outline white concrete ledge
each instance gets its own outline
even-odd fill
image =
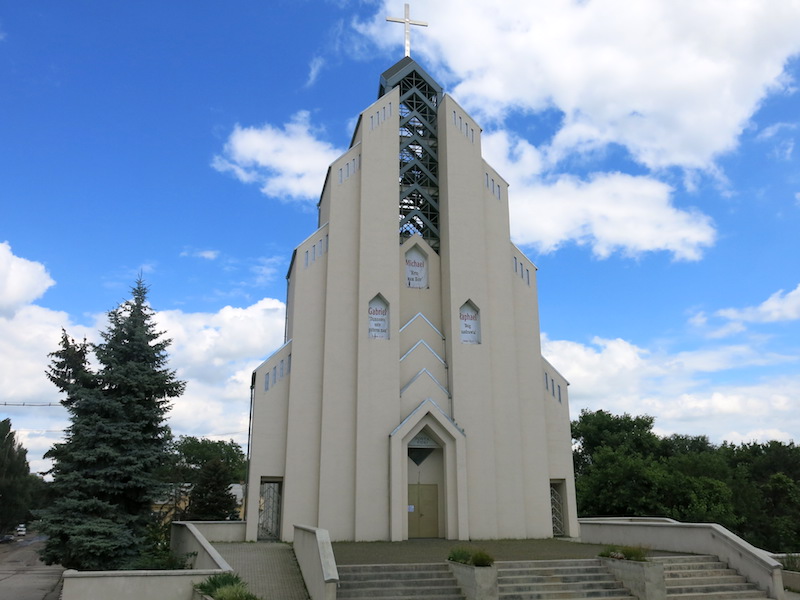
[[[307,590],[312,600],[335,600],[339,578],[328,530],[304,526],[295,524],[293,545],[296,558],[306,585]]]
[[[765,551],[755,547],[718,524],[706,523],[681,523],[670,519],[654,518],[579,518],[582,542],[598,544],[638,546],[669,551],[715,555],[767,593],[770,598],[785,600],[781,564]]]

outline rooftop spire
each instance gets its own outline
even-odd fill
[[[425,22],[411,20],[410,15],[410,8],[408,2],[404,6],[404,18],[387,17],[386,20],[390,22],[403,23],[405,30],[405,57],[410,57],[410,26],[412,25],[426,27],[429,25]]]

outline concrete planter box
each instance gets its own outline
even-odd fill
[[[789,588],[796,592],[800,591],[800,572],[783,570],[783,583],[785,588]]]
[[[663,564],[651,562],[643,562],[601,557],[601,563],[640,600],[666,600],[666,594]]]
[[[457,581],[468,600],[495,600],[499,597],[497,578],[497,568],[493,565],[489,567],[478,567],[448,560],[448,564]]]

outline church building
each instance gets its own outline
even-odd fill
[[[360,114],[349,149],[329,167],[318,206],[320,227],[294,249],[288,274],[285,344],[252,373],[246,518],[247,539],[292,540],[294,524],[327,529],[333,541],[405,540],[411,538],[479,539],[578,537],[566,380],[541,356],[536,267],[510,240],[507,183],[481,157],[481,128],[408,54],[380,77],[378,100]]]

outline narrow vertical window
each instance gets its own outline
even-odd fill
[[[291,367],[292,357],[291,352],[287,357],[287,374],[291,372]]]
[[[561,387],[559,383],[558,388],[558,402],[561,403],[562,403],[561,391]]]
[[[277,382],[277,367],[273,367],[272,372],[272,383],[274,386]]]
[[[452,114],[453,116],[453,122],[455,126],[457,123],[456,112],[454,109]]]
[[[390,102],[388,106],[389,106],[389,115],[391,118],[392,112],[392,103]]]
[[[545,378],[544,378],[546,390],[549,391],[549,376],[547,372],[545,372]]]
[[[485,179],[487,190],[489,187],[489,176],[488,172],[486,173],[485,174]]]
[[[374,116],[371,115],[370,118],[370,130],[374,129]]]
[[[312,256],[311,258],[312,262],[315,262],[316,258],[316,245],[312,245]]]
[[[530,273],[529,269],[526,268],[526,273],[527,285],[530,286]]]
[[[309,252],[307,249],[305,252],[305,266],[308,267],[309,263]]]
[[[481,344],[481,334],[480,315],[479,311],[471,301],[468,301],[462,305],[459,311],[459,325],[461,342],[467,344]]]
[[[325,249],[327,253],[329,246],[328,234],[326,234],[325,239]]]
[[[514,272],[516,273],[518,269],[518,261],[516,256],[514,256],[513,259],[514,268]]]
[[[282,378],[284,377],[284,370],[285,362],[283,359],[280,361],[279,368],[279,377]]]
[[[268,391],[270,387],[270,372],[268,371],[265,376],[264,383],[264,391]]]
[[[340,168],[338,170],[338,178],[340,185],[343,181],[343,170],[344,169]]]

